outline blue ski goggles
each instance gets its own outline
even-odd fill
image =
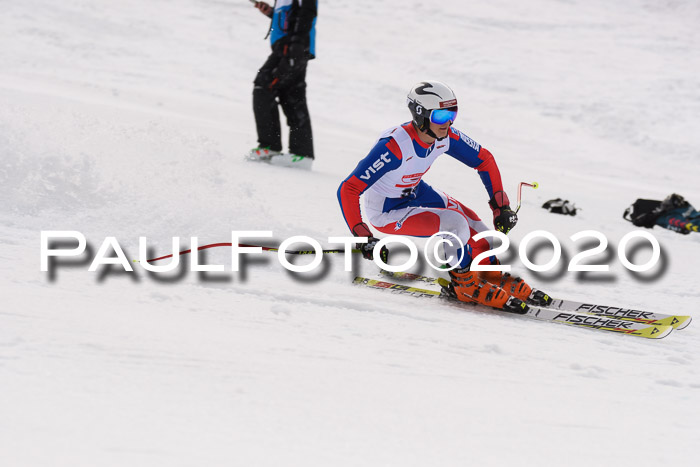
[[[430,118],[430,122],[440,125],[447,123],[448,121],[453,122],[455,121],[457,114],[458,108],[456,107],[452,107],[444,109],[435,109],[431,111]]]

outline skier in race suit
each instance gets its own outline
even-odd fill
[[[365,212],[369,223],[381,233],[421,237],[429,237],[439,232],[448,232],[457,236],[464,246],[464,252],[455,241],[453,246],[444,245],[446,258],[452,257],[451,288],[458,299],[516,311],[527,309],[523,302],[530,297],[532,290],[523,280],[497,271],[479,272],[470,270],[472,259],[492,247],[489,237],[476,241],[471,238],[478,233],[489,229],[476,213],[454,198],[432,187],[421,179],[439,156],[446,154],[476,170],[488,194],[495,229],[507,234],[517,223],[517,215],[510,207],[509,199],[504,191],[498,166],[491,153],[452,125],[457,115],[458,105],[454,92],[445,84],[435,81],[424,81],[416,84],[409,92],[407,103],[413,117],[411,121],[385,131],[368,154],[338,188],[338,197],[343,215],[354,236],[369,238],[368,242],[357,245],[366,259],[373,259],[374,249],[378,241],[362,218],[359,196],[364,194]],[[379,253],[385,262],[389,253],[385,247]],[[491,255],[487,261],[491,264],[498,264],[496,257]]]

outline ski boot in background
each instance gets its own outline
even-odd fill
[[[251,149],[244,157],[246,161],[260,162],[270,162],[271,156],[276,156],[281,154],[281,151],[272,150],[267,147],[259,147]]]
[[[522,278],[498,271],[478,271],[479,278],[484,280],[501,288],[509,294],[520,299],[530,305],[539,306],[547,306],[552,302],[552,298],[547,294],[542,291],[533,288],[526,283]]]
[[[469,270],[469,268],[462,268],[449,271],[451,282],[444,290],[446,294],[461,301],[467,302],[471,302],[519,314],[523,314],[527,312],[529,308],[527,304],[522,300],[509,294],[503,289],[480,278],[478,272]]]
[[[273,165],[284,167],[294,168],[306,170],[310,170],[314,159],[310,157],[303,156],[290,153],[280,153],[282,154],[277,154],[270,158],[269,163]]]

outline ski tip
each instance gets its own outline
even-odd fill
[[[669,325],[653,325],[648,327],[631,332],[629,333],[636,336],[653,339],[661,339],[669,335],[673,330],[673,326]]]
[[[690,324],[692,320],[692,316],[674,316],[675,321],[671,323],[671,326],[677,330],[680,330],[685,328]]]
[[[689,316],[676,315],[672,315],[665,318],[658,319],[653,322],[649,322],[650,325],[666,326],[670,326],[675,329],[678,330],[686,328],[693,319]]]

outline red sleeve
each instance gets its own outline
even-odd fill
[[[348,226],[351,229],[358,224],[363,222],[360,207],[360,196],[368,186],[353,174],[339,186],[338,193],[338,197],[343,215]]]
[[[482,161],[476,168],[488,192],[490,197],[493,197],[495,192],[504,191],[500,173],[498,166],[492,154],[488,150],[481,146],[478,156]]]
[[[366,157],[360,161],[355,169],[341,184],[337,191],[337,195],[343,216],[351,231],[358,224],[363,223],[360,207],[360,195],[370,186],[378,180],[386,173],[400,166],[402,155],[400,147],[392,137],[386,137],[378,140],[375,145]],[[383,165],[379,168],[375,165],[380,157]],[[369,173],[376,174],[370,178]],[[391,157],[386,152],[388,148]],[[366,183],[361,179],[367,179]]]

